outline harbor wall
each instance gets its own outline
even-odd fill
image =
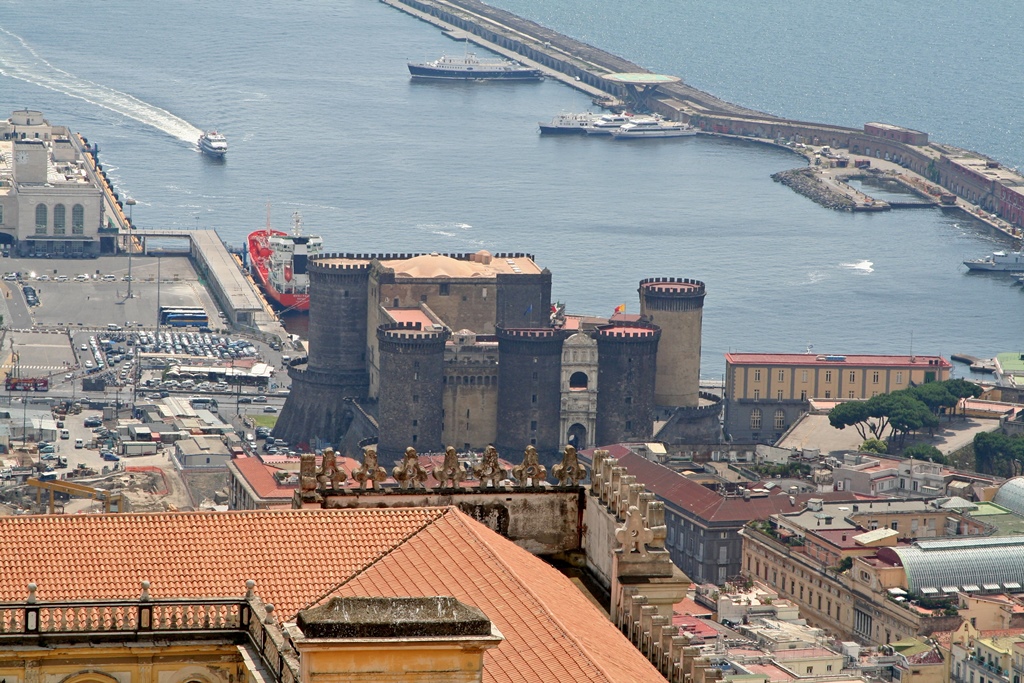
[[[768,141],[785,140],[847,149],[852,153],[892,160],[964,200],[978,206],[983,214],[971,214],[1006,234],[1019,237],[1024,229],[1024,179],[1015,174],[1009,181],[985,176],[960,158],[984,164],[989,157],[939,143],[914,144],[867,133],[864,129],[788,119],[745,108],[680,82],[661,86],[651,105],[654,111],[671,119],[686,122],[709,134],[740,136]],[[450,32],[462,31],[468,39],[511,58],[527,61],[569,85],[594,95],[596,91],[621,100],[626,94],[623,87],[603,77],[612,73],[651,73],[639,65],[478,0],[380,0]],[[988,213],[998,212],[1005,222],[993,221]],[[924,142],[928,138],[920,133],[908,141]],[[607,105],[607,97],[597,97],[594,102]]]

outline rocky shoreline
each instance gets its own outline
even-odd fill
[[[798,193],[803,195],[820,205],[830,209],[844,211],[852,211],[855,206],[855,202],[844,195],[833,190],[824,184],[812,168],[800,168],[779,172],[771,176],[773,180],[789,187]]]

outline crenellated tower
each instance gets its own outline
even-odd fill
[[[336,444],[351,418],[347,415],[346,400],[362,400],[366,398],[369,382],[366,361],[369,262],[353,261],[341,256],[325,254],[311,261],[308,268],[310,301],[309,353],[305,363],[296,362],[288,370],[293,385],[273,434],[292,443],[314,443],[317,439]]]
[[[658,348],[655,390],[655,401],[658,406],[693,407],[698,405],[701,353],[702,313],[705,295],[705,286],[703,282],[685,278],[650,278],[641,281],[639,287],[641,318],[661,327],[662,335]]]
[[[630,323],[623,322],[600,326],[592,333],[598,347],[598,383],[596,433],[596,442],[598,446],[630,441],[642,441],[651,439],[655,414],[655,384],[657,368],[657,356],[661,331],[657,325],[642,322]]]
[[[560,428],[561,394],[560,390],[562,346],[567,334],[561,330],[549,328],[528,328],[512,329],[499,327],[496,331],[500,359],[498,367],[498,395],[497,446],[502,453],[519,453],[528,445],[534,445],[543,458],[558,452],[564,441]]]
[[[379,454],[398,458],[409,445],[421,452],[443,452],[442,433],[443,426],[444,352],[449,333],[447,329],[426,329],[418,322],[383,325],[376,330],[380,359],[380,393],[378,402]]]

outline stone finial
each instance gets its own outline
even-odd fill
[[[483,489],[487,487],[497,487],[501,486],[501,481],[507,478],[507,473],[500,463],[498,453],[493,445],[488,445],[483,453],[481,463],[474,466],[473,470],[475,475],[479,481],[479,488]]]
[[[448,446],[445,451],[444,461],[442,466],[433,468],[432,473],[440,488],[457,488],[466,477],[466,473],[459,461],[457,453],[454,447]]]
[[[37,584],[33,583],[29,583],[27,587],[28,591],[27,603],[32,604],[37,603]]]
[[[365,448],[363,455],[363,464],[352,472],[353,480],[359,482],[360,491],[369,488],[377,490],[380,486],[387,478],[386,470],[378,465],[378,455],[375,449],[371,448]]]
[[[630,475],[627,470],[623,468],[621,473],[617,480],[617,485],[616,489],[612,491],[612,495],[610,507],[619,519],[625,519],[625,514],[628,510],[630,506],[629,494],[630,492],[630,487],[636,483],[636,479],[635,475]]]
[[[623,547],[624,551],[628,553],[638,553],[642,556],[647,557],[647,545],[653,538],[653,533],[646,525],[638,507],[632,506],[627,511],[624,525],[616,529],[615,538]]]
[[[603,449],[594,450],[592,461],[590,494],[594,496],[600,497],[603,484],[603,478],[604,462],[608,455],[608,451]]]
[[[336,490],[341,488],[348,477],[347,471],[337,465],[334,449],[329,447],[323,451],[321,467],[316,477],[320,488],[324,490]]]
[[[300,492],[305,493],[311,493],[315,491],[317,487],[316,456],[311,453],[304,453],[300,455]]]
[[[426,471],[419,462],[419,457],[416,451],[413,447],[407,447],[401,463],[392,470],[392,474],[396,481],[398,481],[403,489],[410,489],[425,488],[425,482],[428,476]]]
[[[653,548],[664,549],[667,537],[667,527],[665,519],[665,504],[661,501],[651,501],[648,505],[646,519],[648,528],[652,531],[653,537],[649,545]]]
[[[646,490],[644,486],[640,484],[640,491],[636,503],[640,509],[641,513],[646,519],[648,515],[648,507],[650,503],[656,500],[656,496],[652,493]]]
[[[618,460],[607,456],[602,463],[602,485],[598,496],[605,505],[609,505],[611,488],[610,482],[612,475],[612,470],[617,466]]]
[[[254,587],[255,589],[255,580],[249,579],[245,581],[246,592],[245,595],[245,600],[252,600],[255,596]]]
[[[553,467],[553,474],[558,481],[560,486],[576,486],[587,477],[586,467],[579,463],[576,448],[571,445],[567,445],[564,449],[563,458],[561,463]]]
[[[272,603],[265,604],[266,615],[264,620],[264,624],[271,625],[275,624],[276,620],[274,613],[275,607]]]
[[[151,600],[151,596],[150,591],[151,582],[147,580],[143,580],[141,583],[141,592],[140,601],[147,601]]]
[[[606,479],[604,485],[605,492],[602,498],[603,501],[615,514],[620,477],[627,472],[626,468],[615,465],[610,468],[610,474]]]
[[[538,455],[535,447],[531,445],[526,448],[524,454],[524,458],[521,464],[512,468],[512,475],[522,487],[528,486],[528,481],[530,486],[537,487],[546,480],[547,468],[538,462]]]

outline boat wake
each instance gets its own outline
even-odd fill
[[[37,53],[34,48],[18,35],[0,27],[0,75],[16,79],[79,99],[149,126],[188,143],[195,144],[202,131],[186,121],[165,110],[142,101],[128,94],[76,76],[55,66]]]
[[[873,262],[866,260],[862,260],[855,263],[840,263],[840,267],[862,272],[866,274],[869,273],[874,272],[873,266]]]

